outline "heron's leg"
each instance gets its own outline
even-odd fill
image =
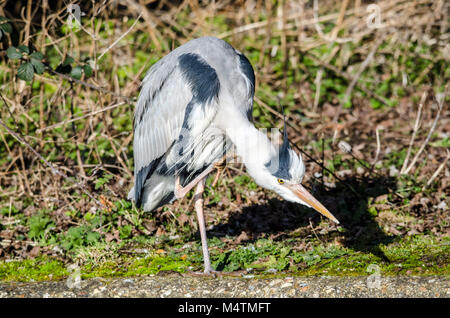
[[[203,194],[205,185],[206,177],[198,182],[197,187],[195,193],[194,200],[195,208],[199,225],[199,229],[201,238],[202,247],[204,262],[204,272],[209,274],[212,270],[209,255],[206,232],[205,221],[203,210]]]
[[[203,179],[207,180],[206,179],[207,175],[213,170],[213,166],[210,166],[192,181],[187,185],[184,187],[180,184],[178,175],[177,177],[176,175],[175,182],[175,189],[174,193],[176,198],[178,199],[182,198],[196,185]]]

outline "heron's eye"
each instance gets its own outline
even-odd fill
[[[280,184],[284,184],[284,180],[280,179],[278,179],[278,183]]]

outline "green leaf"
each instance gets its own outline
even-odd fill
[[[87,78],[91,76],[92,76],[93,72],[92,68],[89,66],[91,65],[85,64],[83,67],[84,72],[86,77]]]
[[[124,239],[129,238],[132,233],[132,229],[133,229],[131,225],[127,225],[119,227],[119,235],[121,239]]]
[[[9,58],[13,60],[18,59],[20,59],[22,56],[21,52],[15,47],[12,46],[8,48],[6,52],[8,57]]]
[[[382,107],[382,103],[379,101],[373,98],[370,99],[370,104],[373,109],[378,109]]]
[[[2,23],[4,24],[0,24],[0,30],[4,31],[5,32],[10,33],[12,32],[12,28],[11,24],[7,23]]]
[[[82,73],[82,68],[81,66],[77,66],[73,68],[70,74],[71,76],[72,77],[76,79],[81,79]]]
[[[24,45],[20,45],[19,47],[18,45],[18,49],[22,52],[28,54],[30,53],[28,52],[30,52],[28,47]]]
[[[69,56],[68,55],[64,61],[63,60],[62,66],[66,66],[72,64],[74,61],[75,60],[71,57]]]
[[[41,61],[34,58],[31,58],[30,61],[33,66],[35,71],[37,74],[41,74],[43,73],[45,68],[43,63]]]
[[[29,227],[30,229],[28,233],[29,237],[33,239],[43,239],[48,231],[51,230],[49,229],[55,226],[55,225],[50,218],[45,216],[42,214],[38,214],[30,217],[29,221]]]
[[[34,52],[29,56],[40,61],[44,58],[43,54],[41,52],[35,51],[37,52]]]
[[[391,107],[395,107],[398,103],[398,101],[396,100],[389,99],[387,102],[387,104]]]
[[[88,232],[86,236],[86,240],[87,244],[94,244],[100,240],[100,234],[96,232]]]
[[[33,65],[29,62],[25,62],[27,63],[24,63],[19,67],[18,72],[17,74],[19,78],[26,81],[30,81],[33,79],[34,73]]]

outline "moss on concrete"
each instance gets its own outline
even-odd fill
[[[249,243],[237,249],[222,251],[218,249],[211,249],[211,257],[215,266],[224,271],[245,272],[259,278],[265,278],[281,276],[308,276],[315,275],[352,276],[373,274],[368,269],[370,264],[376,264],[381,275],[449,275],[449,238],[439,239],[429,236],[405,237],[397,242],[379,246],[386,257],[385,259],[370,252],[355,251],[337,246],[316,246],[313,251],[303,252],[297,252],[288,245],[289,242],[276,242],[269,240],[260,240],[254,243]],[[82,279],[97,277],[127,277],[156,274],[166,271],[185,272],[189,270],[201,271],[203,264],[200,250],[194,248],[186,254],[172,250],[169,246],[166,251],[160,250],[141,257],[126,255],[111,255],[111,259],[100,262],[96,264],[90,261],[79,264],[80,274]],[[69,263],[47,257],[16,261],[0,261],[0,281],[34,281],[57,280],[65,279],[74,272]]]

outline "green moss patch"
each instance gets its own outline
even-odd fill
[[[266,239],[260,239],[253,243],[244,244],[238,248],[222,250],[221,244],[213,244],[216,239],[212,239],[211,255],[213,266],[218,270],[229,272],[237,271],[246,272],[261,278],[274,276],[297,275],[305,276],[316,275],[350,276],[371,274],[369,265],[377,265],[382,275],[449,275],[449,239],[440,240],[430,236],[423,237],[418,236],[406,238],[392,244],[379,246],[386,258],[381,257],[369,252],[356,251],[335,245],[319,245],[308,251],[296,251],[296,240],[278,242]],[[144,257],[117,254],[96,263],[91,260],[86,260],[80,264],[80,274],[82,279],[97,277],[125,277],[157,274],[161,272],[185,272],[189,270],[202,271],[203,263],[199,244],[195,243],[185,254],[176,247],[167,247],[167,250],[159,250]],[[0,262],[0,281],[35,281],[58,280],[67,278],[73,271],[69,264],[45,256],[37,259],[5,262]]]

